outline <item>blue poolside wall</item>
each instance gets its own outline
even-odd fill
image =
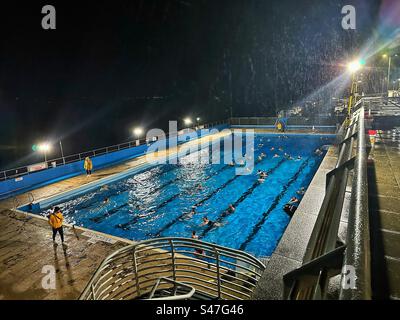
[[[83,160],[60,166],[21,176],[17,179],[10,179],[0,182],[0,200],[14,196],[40,187],[76,176],[80,175],[85,173],[83,167]],[[142,155],[147,151],[148,146],[145,144],[139,146],[125,149],[93,157],[91,157],[93,164],[95,170],[102,169],[108,167],[133,159]],[[223,130],[229,126],[225,124],[216,126],[209,129]],[[199,131],[197,137],[203,136],[207,135]]]

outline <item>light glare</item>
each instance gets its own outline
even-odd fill
[[[42,143],[38,145],[38,151],[42,152],[46,152],[50,151],[51,147],[49,143]]]
[[[143,134],[143,129],[139,127],[138,127],[133,130],[133,131],[136,136],[139,136]]]
[[[354,73],[358,71],[362,68],[362,65],[360,61],[358,60],[357,60],[350,62],[348,65],[348,70],[352,73]]]

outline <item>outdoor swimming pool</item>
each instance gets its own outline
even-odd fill
[[[254,148],[256,162],[253,175],[236,175],[234,167],[222,163],[216,165],[194,162],[192,158],[198,159],[198,154],[186,155],[178,165],[169,164],[153,166],[103,187],[99,186],[97,190],[54,204],[60,206],[67,222],[94,230],[133,240],[142,240],[157,237],[191,237],[192,231],[196,231],[199,239],[225,246],[246,251],[258,257],[271,256],[291,218],[282,209],[292,196],[302,197],[295,193],[302,187],[307,187],[311,181],[323,158],[314,154],[316,148],[332,143],[333,135],[288,135],[286,138],[270,134],[256,134]],[[211,220],[220,223],[220,227],[200,226],[205,215]],[[260,169],[270,174],[263,184],[258,182],[256,172]],[[233,214],[224,214],[229,204],[233,204],[236,209]],[[197,212],[191,219],[187,214],[194,205]],[[289,160],[284,157],[284,153],[288,153],[297,160]],[[267,157],[257,160],[261,153],[265,153]],[[39,213],[45,217],[48,213],[48,209]],[[274,158],[275,152],[281,156]],[[207,152],[206,149],[197,152]],[[109,202],[103,202],[107,197]],[[225,156],[221,150],[221,157]],[[279,151],[280,146],[284,151]]]

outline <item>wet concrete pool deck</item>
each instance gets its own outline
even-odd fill
[[[53,246],[51,235],[51,229],[46,219],[34,215],[21,212],[13,208],[29,203],[32,195],[36,201],[76,188],[83,185],[141,165],[146,164],[146,157],[142,157],[95,172],[89,177],[82,175],[67,179],[47,186],[41,187],[13,198],[0,201],[0,299],[77,299],[104,258],[116,250],[131,243],[130,241],[78,227],[65,226],[66,249],[61,244],[57,235],[58,246]],[[42,281],[46,274],[42,272],[45,266],[54,266],[56,273],[56,289],[43,289]],[[193,143],[204,143],[210,136],[186,143],[183,147]],[[256,132],[270,133],[274,130],[257,130]],[[212,135],[212,139],[220,138],[222,134]],[[302,131],[292,133],[308,133]],[[171,150],[168,152],[175,152],[178,150]]]
[[[394,134],[387,132],[378,135],[369,157],[368,166],[369,202],[371,225],[372,277],[372,284],[374,292],[374,298],[379,299],[391,299],[400,300],[400,134]]]

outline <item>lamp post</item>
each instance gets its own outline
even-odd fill
[[[185,118],[184,121],[184,123],[187,129],[192,123],[193,123],[191,119],[189,118]]]
[[[51,148],[50,144],[46,142],[47,143],[42,143],[38,145],[38,151],[42,152],[44,155],[44,159],[47,164],[47,154],[50,150]]]
[[[142,135],[144,130],[140,127],[136,127],[133,131],[133,132],[137,139],[136,144],[137,145],[141,144],[140,143],[140,139]]]
[[[381,56],[385,59],[388,58],[388,64],[387,81],[387,91],[391,90],[390,89],[390,80],[391,70],[392,58],[398,56],[397,54],[393,55],[393,56],[389,54],[384,54]]]
[[[348,71],[350,72],[352,76],[351,91],[348,104],[348,115],[350,118],[351,114],[353,105],[356,101],[356,95],[358,88],[357,73],[362,67],[363,63],[359,60],[355,60],[355,61],[350,62],[347,67]]]
[[[61,154],[63,162],[64,166],[65,165],[65,161],[63,149],[62,143],[61,139],[59,142]]]

